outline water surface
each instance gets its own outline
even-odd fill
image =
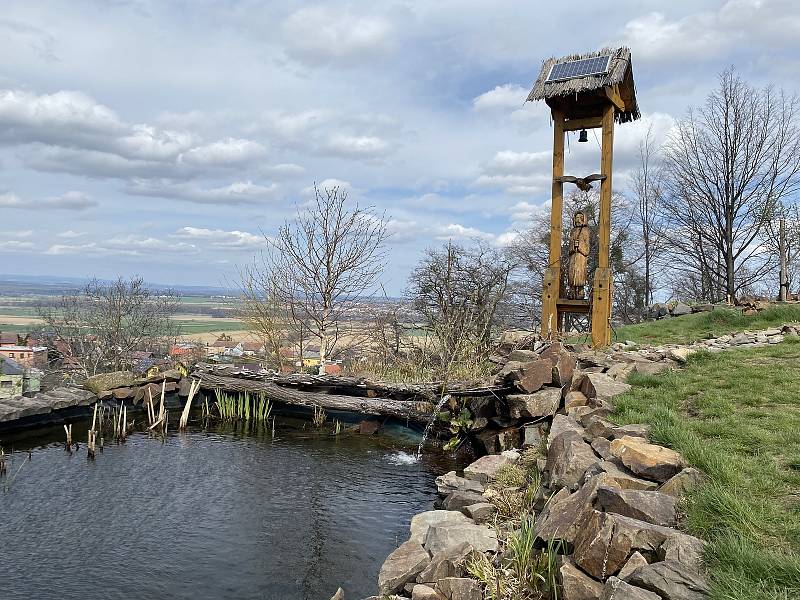
[[[92,599],[213,599],[328,600],[340,584],[349,598],[362,598],[375,593],[377,573],[386,555],[407,538],[410,519],[417,512],[431,508],[435,497],[434,476],[464,464],[432,451],[419,462],[411,461],[415,440],[384,435],[373,437],[318,434],[307,422],[286,418],[279,420],[274,441],[268,432],[245,434],[231,430],[191,428],[186,434],[172,433],[164,440],[136,432],[123,444],[107,446],[94,462],[87,460],[85,447],[69,455],[56,440],[64,436],[53,428],[48,437],[2,440],[3,447],[16,446],[13,461],[0,488],[1,598],[7,600]],[[85,432],[76,425],[75,439],[86,439]]]

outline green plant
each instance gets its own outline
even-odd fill
[[[327,415],[324,409],[320,406],[314,404],[313,413],[312,422],[317,429],[321,429],[326,420]]]

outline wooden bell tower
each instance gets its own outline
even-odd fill
[[[630,53],[626,47],[582,55],[574,55],[545,61],[528,100],[545,100],[551,111],[554,132],[553,145],[552,195],[549,257],[543,280],[541,333],[544,338],[554,338],[562,328],[564,313],[590,314],[592,341],[594,348],[611,344],[612,274],[610,262],[611,210],[614,124],[637,120],[640,116],[636,100]],[[590,299],[571,299],[565,297],[562,286],[563,200],[565,183],[573,183],[586,190],[593,181],[600,181],[599,204],[598,265],[591,277]],[[601,128],[600,173],[582,177],[564,175],[565,133]]]

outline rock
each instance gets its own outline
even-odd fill
[[[410,528],[410,540],[423,545],[431,526],[449,524],[472,524],[473,522],[466,516],[459,512],[443,510],[433,510],[420,513],[414,516],[411,521]]]
[[[497,436],[498,448],[503,455],[506,452],[520,447],[521,443],[520,429],[515,426],[511,426],[503,429],[497,432]]]
[[[456,471],[451,471],[436,478],[437,489],[438,493],[445,496],[455,491],[470,492],[482,494],[484,490],[484,486],[476,481],[457,476]]]
[[[429,565],[417,576],[416,581],[419,583],[425,583],[433,585],[440,579],[448,577],[460,577],[465,575],[465,564],[469,558],[475,551],[470,544],[465,542],[444,550],[433,555]]]
[[[139,387],[136,391],[133,400],[134,405],[138,405],[140,402],[144,404],[150,401],[151,396],[154,403],[160,402],[161,385],[152,383]],[[188,397],[188,391],[186,395]]]
[[[487,429],[477,433],[473,436],[474,444],[477,453],[490,455],[497,454],[500,450],[498,438],[496,430]]]
[[[664,482],[682,470],[685,464],[682,456],[673,450],[649,443],[641,438],[629,436],[625,436],[612,441],[610,447],[613,455],[635,474],[655,481]]]
[[[487,428],[489,424],[489,420],[484,417],[478,417],[473,420],[472,426],[471,424],[468,431],[472,432],[476,432],[481,431]]]
[[[625,436],[647,438],[650,430],[650,426],[645,424],[629,424],[620,426],[618,425],[612,427],[611,434],[611,439],[618,439]]]
[[[569,409],[574,408],[581,406],[586,406],[588,399],[582,392],[578,391],[568,391],[565,397],[565,408],[569,413]]]
[[[604,400],[608,400],[627,392],[631,389],[630,385],[622,382],[616,381],[607,375],[599,373],[589,373],[584,376],[581,390],[587,398],[599,398]]]
[[[429,529],[425,539],[424,546],[432,555],[466,542],[480,552],[498,552],[498,543],[495,531],[484,525],[478,525],[471,521],[467,523],[460,523],[432,525]]]
[[[493,479],[499,469],[505,465],[514,464],[507,457],[500,455],[488,455],[480,458],[468,466],[464,470],[464,477],[470,480],[476,481],[484,485]]]
[[[136,379],[134,374],[129,371],[116,371],[118,372],[103,373],[92,376],[86,379],[83,386],[98,395],[102,391],[115,389],[116,388],[133,386]]]
[[[559,387],[569,386],[573,379],[576,367],[576,360],[574,355],[570,352],[564,349],[560,342],[553,342],[546,348],[541,353],[542,358],[550,360],[552,367],[552,384]]]
[[[602,600],[661,600],[657,594],[629,584],[617,577],[610,577],[606,583],[599,598]]]
[[[430,587],[423,584],[415,584],[412,590],[412,600],[443,600],[443,596]]]
[[[683,348],[671,348],[667,350],[667,356],[671,359],[681,364],[685,364],[690,356],[698,351],[693,348]]]
[[[645,362],[640,362],[635,364],[635,372],[646,375],[656,375],[670,369],[670,364],[663,362],[656,362],[649,361]]]
[[[585,442],[582,436],[576,432],[568,431],[559,435],[553,440],[548,449],[546,469],[549,473],[549,486],[554,487],[565,487],[573,489],[582,478],[586,470],[597,461],[597,457],[589,444]]]
[[[616,425],[601,416],[593,414],[587,418],[585,428],[588,439],[592,440],[597,437],[610,438]]]
[[[112,391],[113,397],[118,400],[124,400],[135,396],[135,392],[133,388],[124,387],[122,388],[117,388]]]
[[[686,467],[668,480],[660,487],[658,491],[679,498],[686,495],[686,493],[699,484],[702,480],[702,475],[700,471],[692,467]]]
[[[381,426],[380,422],[376,420],[364,420],[359,423],[359,433],[363,435],[373,435],[377,433]]]
[[[523,447],[540,447],[547,434],[547,426],[543,423],[536,423],[523,426],[523,438],[522,443]]]
[[[526,393],[533,393],[541,389],[544,385],[552,383],[552,377],[553,365],[550,360],[540,358],[524,364],[521,368],[515,382],[515,387]]]
[[[331,598],[331,600],[345,600],[344,590],[340,587],[339,586],[336,593]]]
[[[462,512],[479,524],[488,523],[492,517],[496,512],[497,508],[494,504],[486,502],[480,502],[465,507]]]
[[[380,570],[378,578],[378,585],[380,594],[392,594],[402,591],[405,584],[415,579],[430,563],[430,557],[427,551],[418,542],[410,540],[401,545],[387,557]]]
[[[533,350],[517,349],[511,352],[508,357],[508,361],[523,363],[528,363],[539,359],[539,354]]]
[[[192,379],[187,377],[182,377],[178,383],[178,395],[182,397],[188,397],[191,389]]]
[[[630,363],[617,363],[610,368],[605,374],[615,380],[626,382],[630,374],[635,371],[635,365]]]
[[[577,359],[581,369],[585,373],[592,371],[587,370],[594,367],[609,368],[614,364],[613,360],[605,353],[593,350],[590,350],[579,353]]]
[[[482,590],[480,584],[476,580],[469,578],[445,578],[438,581],[435,588],[446,600],[482,600],[483,596]]]
[[[470,397],[466,399],[466,404],[468,409],[475,419],[481,418],[485,418],[487,419],[495,415],[495,403],[492,397],[478,396],[476,397]]]
[[[597,579],[604,580],[611,575],[616,574],[627,561],[633,545],[633,532],[625,528],[618,528],[615,515],[592,510],[587,512],[577,528],[577,534],[575,538],[573,558],[578,566],[584,571]]]
[[[508,459],[513,463],[517,463],[521,457],[521,453],[516,450],[506,450],[501,453],[501,455]]]
[[[444,500],[442,505],[445,510],[454,511],[459,511],[464,512],[463,509],[467,506],[474,504],[481,503],[485,501],[484,495],[473,492],[463,491],[453,491]]]
[[[610,451],[610,440],[603,438],[595,438],[590,444],[595,453],[605,460],[612,458],[613,456]]]
[[[573,415],[584,428],[592,417],[606,417],[614,412],[614,407],[611,403],[600,399],[594,398],[589,400],[587,406],[581,407],[574,409]]]
[[[642,554],[637,551],[635,551],[621,569],[618,575],[619,579],[625,581],[634,570],[642,566],[646,566],[648,563]]]
[[[708,597],[710,592],[706,580],[701,576],[680,563],[670,560],[666,560],[638,568],[629,577],[629,583],[656,593],[665,600],[700,600]]]
[[[584,429],[575,419],[570,416],[560,414],[556,414],[553,419],[548,436],[547,447],[549,449],[554,439],[566,431],[572,431],[583,437],[584,433]]]
[[[684,534],[668,536],[658,549],[657,554],[661,560],[672,560],[684,564],[689,568],[699,572],[702,568],[703,563],[702,556],[705,546],[705,542],[698,538]]]
[[[615,462],[618,459],[600,461],[587,470],[586,476],[593,476],[600,473],[606,473],[609,480],[613,481],[621,490],[632,490],[653,491],[657,489],[658,485],[657,483],[638,478],[629,471]]]
[[[742,345],[752,343],[753,339],[750,335],[742,333],[733,336],[729,343],[731,345]]]
[[[596,497],[597,489],[603,485],[614,485],[601,475],[590,479],[574,493],[570,494],[563,488],[556,494],[550,498],[536,520],[534,526],[534,533],[538,544],[543,546],[552,540],[561,540],[569,547],[573,544],[579,525],[586,514],[593,511],[592,505]]]
[[[674,497],[655,491],[647,491],[601,487],[597,493],[597,504],[606,512],[614,513],[666,527],[675,527],[677,520],[677,503]]]
[[[692,313],[692,308],[689,306],[679,301],[670,311],[673,316],[680,316],[687,315]]]
[[[559,569],[558,574],[562,589],[562,594],[560,597],[564,600],[595,600],[599,597],[603,590],[603,584],[593,579],[577,568],[571,559],[565,557],[563,563]]]
[[[561,388],[546,387],[534,393],[526,394],[514,394],[507,396],[508,403],[510,414],[513,418],[531,418],[546,417],[554,415],[560,406],[561,398]]]

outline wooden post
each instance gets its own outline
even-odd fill
[[[781,218],[779,222],[779,245],[780,265],[779,284],[780,288],[779,293],[779,301],[784,302],[788,300],[788,278],[787,267],[786,242],[785,219]]]
[[[612,279],[609,261],[610,251],[612,179],[613,161],[614,105],[610,103],[604,107],[602,121],[601,174],[605,175],[605,179],[601,183],[600,194],[598,248],[598,267],[594,275],[593,290],[592,323],[591,322],[592,342],[594,347],[602,347],[611,344],[611,330],[610,325],[612,302]]]
[[[557,303],[560,296],[561,271],[560,273],[563,218],[563,183],[558,180],[564,173],[564,116],[562,112],[554,109],[552,115],[554,126],[551,217],[549,257],[548,264],[543,280],[541,333],[543,338],[552,338],[558,328],[558,307]]]

